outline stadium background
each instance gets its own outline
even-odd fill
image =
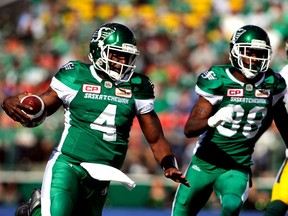
[[[243,25],[256,24],[268,31],[274,52],[271,67],[278,72],[287,62],[285,51],[285,42],[288,38],[288,2],[284,0],[179,0],[80,0],[0,0],[0,98],[26,90],[30,92],[42,92],[49,84],[49,80],[55,73],[59,67],[68,61],[78,59],[88,62],[89,42],[90,38],[95,29],[105,22],[117,22],[124,23],[135,31],[141,55],[137,63],[137,72],[143,73],[149,76],[155,84],[156,102],[156,109],[163,125],[165,134],[172,145],[179,161],[181,169],[185,170],[195,144],[196,139],[186,139],[183,134],[183,126],[195,99],[194,85],[197,75],[213,64],[223,64],[228,63],[229,42],[232,32]],[[51,150],[57,143],[63,127],[62,109],[47,119],[43,125],[33,129],[27,129],[9,119],[4,112],[0,109],[0,215],[13,215],[13,210],[17,204],[28,198],[32,189],[40,185],[43,171]],[[162,177],[162,171],[154,161],[150,150],[140,130],[139,125],[135,122],[131,134],[128,154],[123,169],[137,184],[136,188],[130,192],[121,185],[113,182],[104,215],[109,216],[116,215],[168,215],[174,193],[177,185]],[[273,125],[257,143],[253,158],[255,162],[253,169],[253,187],[241,215],[259,215],[269,201],[273,180],[284,157],[284,143]],[[211,215],[219,209],[219,201],[212,195],[202,215]]]

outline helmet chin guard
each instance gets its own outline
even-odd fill
[[[241,69],[242,74],[248,79],[252,79],[255,78],[258,73],[254,73],[248,69],[244,68],[245,69]]]

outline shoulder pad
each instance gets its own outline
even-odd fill
[[[69,61],[69,62],[63,65],[59,70],[55,76],[56,79],[68,86],[72,87],[79,78],[79,73],[83,67],[87,68],[87,65],[79,61]]]
[[[130,80],[131,88],[132,86],[132,91],[135,97],[139,99],[149,99],[154,98],[154,85],[152,81],[146,76],[142,74],[136,73],[134,73]]]
[[[283,92],[286,88],[286,84],[285,80],[280,74],[275,72],[271,69],[269,68],[265,73],[265,78],[266,82],[271,84],[272,86],[273,84],[273,89],[274,95],[276,95]]]
[[[221,88],[223,84],[223,76],[227,76],[225,70],[221,67],[211,67],[210,69],[201,73],[198,78],[197,82],[197,86],[203,91],[210,94],[222,95],[221,90]]]
[[[60,70],[65,71],[78,70],[82,67],[87,67],[87,64],[84,63],[80,61],[70,61],[66,63],[60,68]]]

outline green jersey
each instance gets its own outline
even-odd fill
[[[134,73],[129,82],[114,83],[109,80],[102,80],[97,74],[92,64],[86,64],[79,61],[73,61],[64,65],[52,79],[51,86],[57,93],[59,98],[63,101],[65,116],[65,125],[61,140],[56,148],[57,151],[77,160],[81,162],[91,162],[109,165],[119,169],[122,165],[127,151],[129,134],[135,115],[148,113],[154,109],[154,94],[152,82],[145,76],[140,74]]]
[[[196,156],[194,161],[209,170],[218,167],[228,169],[232,167],[248,167],[253,163],[251,159],[255,144],[258,139],[272,123],[272,107],[276,104],[278,100],[284,96],[286,88],[285,80],[278,74],[274,73],[271,69],[264,73],[261,79],[256,83],[244,83],[236,79],[230,72],[231,66],[227,65],[212,66],[210,69],[199,76],[196,87],[196,92],[208,100],[211,104],[217,108],[215,112],[221,108],[227,106],[233,106],[233,122],[221,124],[215,128],[210,128],[204,133],[200,137],[197,143],[195,151]]]

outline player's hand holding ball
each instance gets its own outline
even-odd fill
[[[2,101],[1,107],[7,114],[9,116],[14,120],[21,123],[24,127],[35,127],[41,124],[45,119],[47,115],[47,111],[45,105],[43,101],[40,97],[36,95],[31,95],[33,94],[25,92],[19,94],[15,96],[9,96],[5,97]]]
[[[28,115],[31,119],[31,122],[23,123],[22,124],[23,126],[28,127],[35,127],[41,124],[45,119],[47,115],[47,113],[45,105],[43,101],[39,96],[35,95],[29,95],[24,97],[23,97],[20,102],[23,104],[28,105],[32,107],[32,109],[23,109],[22,111]]]

